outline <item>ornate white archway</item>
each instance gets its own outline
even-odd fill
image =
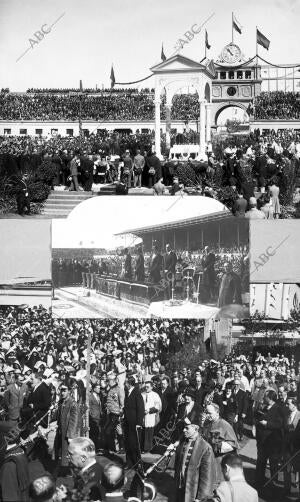
[[[200,155],[205,155],[206,143],[210,140],[211,124],[211,110],[212,80],[215,76],[215,70],[213,62],[206,59],[202,64],[185,57],[178,54],[152,67],[151,70],[155,76],[155,149],[158,156],[161,156],[160,137],[160,116],[161,96],[164,89],[166,92],[166,136],[167,146],[170,146],[171,112],[172,100],[179,88],[192,86],[197,91],[200,105],[199,131]]]

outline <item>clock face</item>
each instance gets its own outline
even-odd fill
[[[225,62],[229,64],[233,64],[237,62],[241,59],[241,51],[239,47],[237,45],[233,44],[229,44],[223,49],[222,53],[222,57]]]

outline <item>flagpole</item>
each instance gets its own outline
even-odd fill
[[[256,28],[256,80],[258,76],[257,65],[258,67],[258,49],[257,34],[257,25]]]
[[[233,11],[232,13],[232,45],[234,42],[234,36],[233,21]]]
[[[207,46],[206,41],[207,37],[206,32],[205,30],[205,57],[206,59],[207,51]]]

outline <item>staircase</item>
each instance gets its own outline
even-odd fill
[[[70,191],[66,190],[64,191],[51,191],[51,192],[43,207],[41,214],[42,217],[51,218],[62,218],[67,216],[77,205],[86,200],[92,197],[92,192],[84,192]]]

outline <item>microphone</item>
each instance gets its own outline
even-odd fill
[[[158,461],[148,468],[145,473],[145,476],[149,475],[162,461],[175,451],[179,444],[179,440],[174,443],[169,445],[164,453],[158,460]]]

